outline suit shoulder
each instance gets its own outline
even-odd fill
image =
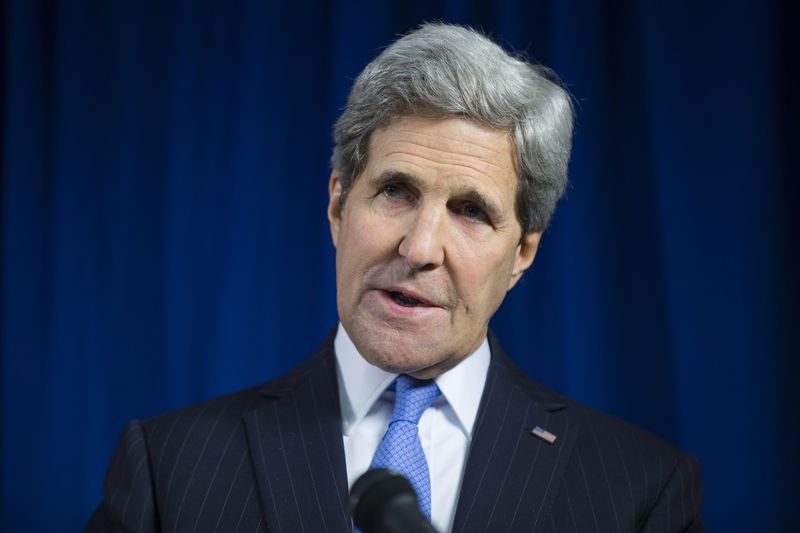
[[[335,363],[332,352],[334,330],[327,337],[313,355],[289,371],[265,383],[168,412],[145,421],[143,425],[146,433],[155,438],[160,435],[164,438],[167,434],[178,433],[198,427],[212,425],[238,423],[244,414],[261,405],[266,396],[280,395],[282,391],[293,388],[306,380],[311,373],[329,371]]]
[[[595,455],[613,463],[617,459],[624,463],[634,457],[646,467],[665,468],[674,468],[686,455],[672,444],[648,430],[570,398],[552,390],[542,385],[520,370],[508,369],[517,375],[516,383],[522,388],[536,401],[547,405],[550,411],[562,411],[572,425],[579,431],[578,444],[580,449],[591,455]]]
[[[177,435],[181,435],[192,432],[201,433],[207,431],[212,427],[225,427],[238,423],[243,415],[258,404],[262,386],[256,386],[217,397],[161,414],[142,422],[143,431],[151,443],[173,438]]]
[[[673,482],[702,497],[700,465],[692,455],[683,452],[666,440],[648,430],[549,390],[537,384],[535,388],[537,396],[548,398],[551,407],[559,410],[577,432],[567,479],[581,480],[582,486],[590,486],[592,494],[599,494],[611,487],[622,492],[627,487],[638,508],[637,522],[644,519],[647,510],[651,509],[667,486]]]
[[[570,412],[570,418],[575,421],[589,440],[588,445],[601,449],[609,456],[620,456],[624,459],[633,456],[639,456],[644,461],[666,461],[674,466],[684,454],[674,445],[663,438],[646,429],[571,399],[566,399]]]
[[[312,373],[330,371],[335,362],[331,355],[332,337],[330,334],[317,351],[308,359],[289,371],[263,384],[224,395],[159,415],[143,422],[142,427],[147,440],[155,450],[174,448],[176,442],[191,441],[197,438],[203,438],[208,432],[219,433],[231,432],[242,423],[242,417],[248,412],[265,404],[270,396],[280,396],[283,391],[293,388],[308,379]]]
[[[604,457],[617,457],[621,454],[627,457],[631,454],[637,455],[657,461],[668,461],[676,464],[684,454],[673,445],[650,431],[582,403],[550,389],[539,383],[524,372],[503,354],[495,359],[499,371],[506,372],[514,383],[526,392],[535,401],[545,405],[550,412],[562,411],[572,425],[580,431],[578,443],[600,451]]]

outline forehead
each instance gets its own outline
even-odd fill
[[[508,132],[456,117],[439,119],[416,116],[407,116],[394,121],[387,126],[375,131],[370,140],[369,156],[366,170],[368,175],[374,176],[389,170],[398,170],[451,186],[465,186],[495,189],[495,193],[504,196],[515,193],[517,181],[512,144]]]

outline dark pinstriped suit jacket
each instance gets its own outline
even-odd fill
[[[178,532],[349,532],[352,527],[346,508],[348,492],[332,334],[311,359],[284,377],[260,386],[141,422],[133,421],[126,429],[105,481],[104,500],[90,519],[85,531]],[[490,334],[492,358],[466,467],[453,530],[459,532],[553,532],[704,531],[700,516],[702,492],[698,462],[655,436],[551,392],[525,375],[506,357],[495,338]],[[553,445],[529,433],[536,425],[558,436]]]

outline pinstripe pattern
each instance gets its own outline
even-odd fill
[[[264,508],[273,510],[265,518],[268,531],[315,532],[320,531],[341,532],[350,530],[351,524],[346,512],[348,492],[342,437],[335,362],[331,348],[327,347],[327,355],[308,368],[302,368],[290,376],[287,381],[268,385],[263,392],[271,398],[270,408],[255,410],[245,417],[251,449],[260,451],[254,453],[256,477],[261,491]]]
[[[533,531],[563,532],[704,531],[699,515],[702,501],[699,466],[693,457],[681,453],[669,444],[646,432],[549,391],[526,376],[504,355],[496,339],[490,334],[492,359],[462,486],[453,530],[458,532]],[[529,435],[530,428],[539,426],[558,436],[553,445]],[[662,472],[666,467],[670,472],[666,477]]]
[[[218,515],[214,530],[215,533],[220,531],[221,522],[227,508],[228,503],[230,500],[235,484],[230,484],[223,503],[221,511]],[[243,450],[242,456],[237,467],[236,472],[233,479],[237,479],[247,456],[247,451]],[[203,516],[202,510],[197,516],[197,522],[196,520],[195,531],[199,521],[200,517]],[[209,484],[207,492],[210,492],[214,485]]]
[[[237,424],[233,428],[223,450],[215,468],[200,505],[192,531],[195,532],[198,530],[200,516],[202,516],[206,503],[211,492],[212,487],[216,486],[216,481],[222,462],[222,458],[226,456],[231,443],[235,435],[237,435],[240,429],[241,425]],[[237,468],[237,474],[243,464],[246,454],[243,453]],[[230,496],[230,490],[226,497],[226,503]],[[185,494],[188,494],[188,486]],[[215,531],[218,527],[218,522],[215,528]]]
[[[85,531],[176,532],[352,532],[352,525],[346,510],[347,486],[332,335],[306,364],[259,389],[251,389],[142,422],[134,421],[126,429],[106,477],[104,500],[90,519]],[[643,532],[704,531],[699,515],[702,501],[699,466],[695,459],[648,433],[551,392],[524,375],[503,353],[496,339],[490,334],[492,357],[462,484],[453,530],[459,532]],[[553,444],[529,434],[536,425],[558,436]]]
[[[580,430],[569,462],[559,485],[558,495],[551,511],[549,523],[541,531],[598,531],[704,531],[699,515],[702,498],[699,468],[694,458],[680,453],[671,446],[650,434],[607,416],[576,405],[570,405],[564,412],[568,412],[573,425]],[[673,473],[665,478],[660,472],[667,464]]]

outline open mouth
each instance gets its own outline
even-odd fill
[[[404,307],[408,307],[429,306],[427,303],[412,297],[403,294],[399,292],[389,291],[388,293],[394,302]]]

